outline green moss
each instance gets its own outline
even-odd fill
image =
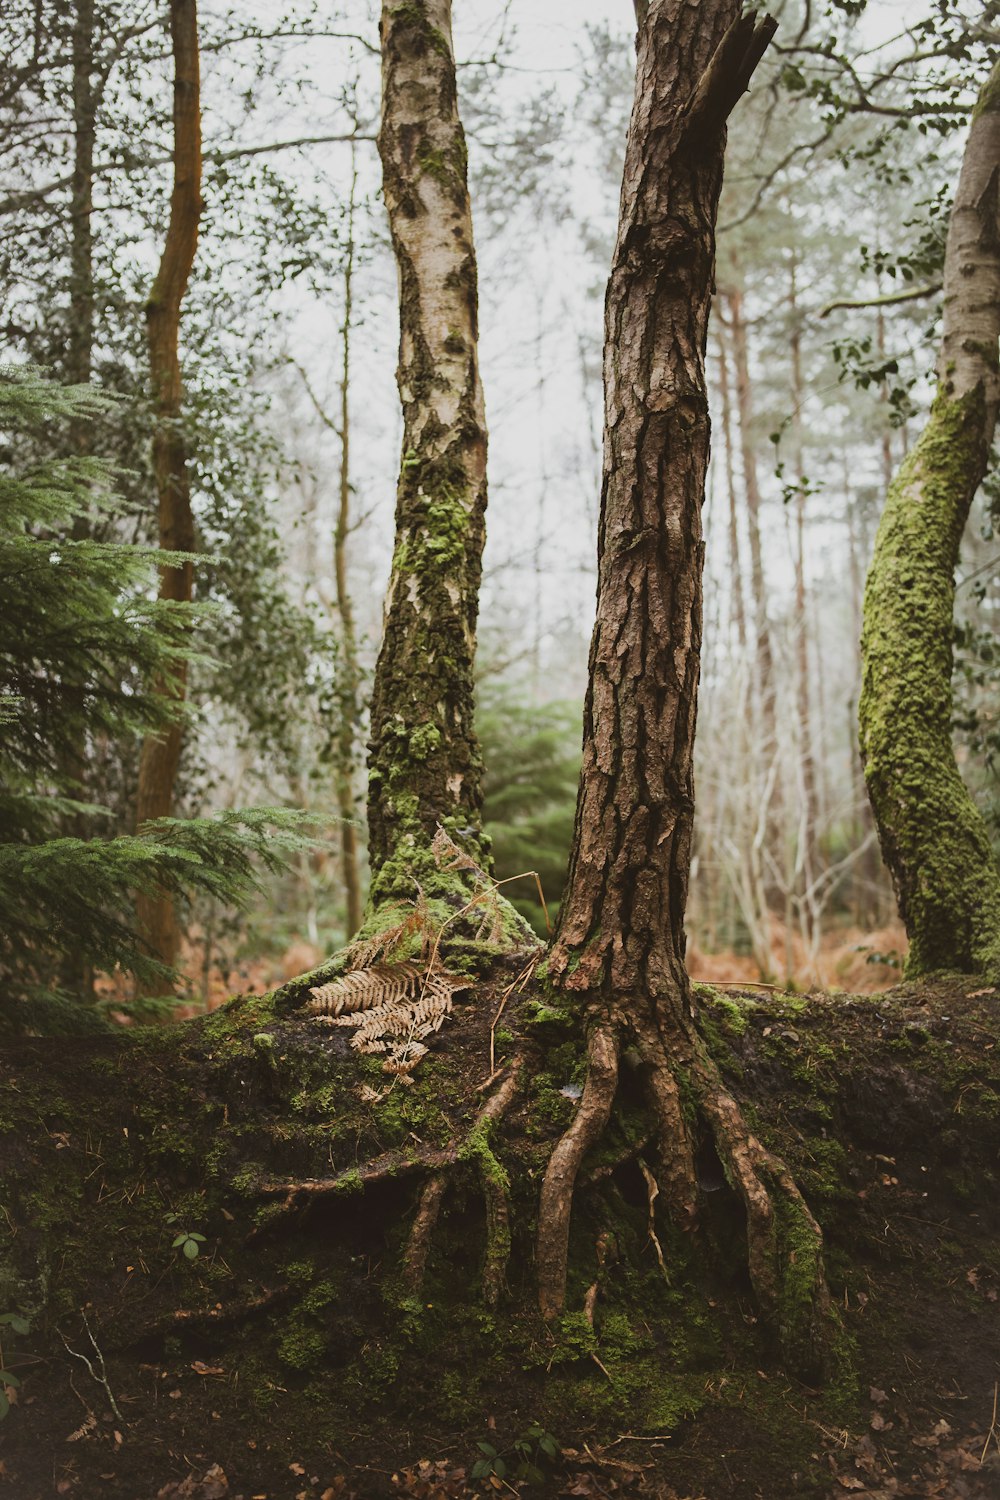
[[[892,872],[910,942],[906,976],[944,969],[1000,974],[1000,880],[985,823],[968,794],[957,767],[952,742],[952,655],[955,565],[973,494],[983,470],[984,395],[981,387],[956,400],[942,386],[920,439],[904,462],[888,494],[866,587],[862,649],[865,663],[858,721],[866,778],[885,857]]]

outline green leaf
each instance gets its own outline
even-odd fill
[[[557,1443],[551,1435],[545,1434],[539,1440],[539,1447],[541,1451],[551,1458],[555,1458],[560,1451]]]
[[[488,1476],[492,1470],[492,1464],[490,1460],[486,1459],[479,1459],[473,1466],[471,1470],[471,1477],[474,1479],[480,1479]]]
[[[477,1446],[481,1452],[491,1459],[497,1457],[497,1450],[492,1445],[485,1441],[479,1439]]]
[[[199,1243],[206,1243],[206,1236],[196,1232],[192,1232],[186,1237]]]
[[[497,1457],[493,1462],[493,1471],[497,1478],[503,1479],[507,1471],[507,1467],[503,1459]]]
[[[0,1385],[5,1385],[16,1389],[20,1387],[21,1382],[19,1378],[11,1372],[0,1369]]]
[[[187,1238],[184,1243],[183,1250],[185,1257],[192,1261],[198,1256],[199,1252],[198,1243],[192,1238]]]
[[[172,1243],[171,1248],[175,1249],[186,1243],[188,1237],[187,1232],[183,1232],[178,1235]]]
[[[27,1335],[30,1331],[30,1323],[28,1319],[16,1313],[8,1313],[0,1316],[0,1325],[9,1326],[15,1334],[22,1335]]]

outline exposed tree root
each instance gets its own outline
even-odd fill
[[[417,1296],[422,1286],[433,1233],[437,1223],[448,1183],[448,1175],[444,1170],[431,1175],[423,1185],[403,1258],[402,1277],[404,1288],[409,1295]]]
[[[508,1108],[519,1085],[522,1061],[517,1059],[500,1088],[488,1101],[478,1117],[462,1154],[475,1154],[485,1201],[487,1233],[482,1282],[483,1297],[488,1307],[495,1308],[506,1288],[506,1275],[511,1243],[509,1199],[509,1180],[505,1169],[490,1147],[490,1134]]]
[[[680,1079],[684,1079],[689,1114],[695,1112],[710,1134],[728,1181],[745,1208],[749,1273],[764,1321],[777,1331],[785,1358],[800,1373],[813,1376],[822,1371],[834,1321],[825,1280],[821,1231],[786,1166],[750,1133],[738,1105],[723,1084],[719,1072],[692,1025],[683,1023],[673,1029],[669,1049],[652,1020],[648,1026],[634,1026],[634,1038],[646,1069],[645,1088],[654,1119],[655,1170],[639,1159],[649,1195],[651,1239],[665,1275],[669,1272],[655,1228],[654,1202],[661,1195],[675,1224],[687,1230],[695,1224],[698,1190],[691,1128],[682,1110]],[[582,1158],[596,1145],[607,1124],[617,1091],[618,1035],[607,1025],[597,1028],[590,1038],[588,1075],[580,1105],[571,1124],[554,1149],[546,1171],[540,1199],[537,1255],[540,1311],[549,1321],[564,1309],[572,1200]],[[586,1312],[592,1317],[597,1285],[588,1294]]]
[[[616,1092],[618,1073],[618,1041],[614,1031],[607,1025],[595,1028],[591,1035],[588,1050],[588,1072],[583,1094],[572,1123],[553,1150],[545,1173],[541,1191],[536,1258],[540,1309],[545,1320],[552,1320],[562,1313],[565,1303],[571,1209],[577,1176],[584,1155],[595,1146],[607,1125]]]

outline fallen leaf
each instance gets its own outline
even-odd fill
[[[191,1363],[190,1368],[198,1374],[204,1377],[224,1377],[226,1372],[222,1367],[218,1367],[210,1366],[200,1360],[196,1360]]]
[[[879,1388],[872,1386],[869,1393],[871,1402],[876,1405],[881,1405],[885,1403],[888,1398],[885,1392]]]
[[[305,1474],[305,1467],[297,1462],[293,1462],[288,1466],[290,1472],[298,1476]]]

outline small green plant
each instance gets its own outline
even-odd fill
[[[200,1253],[200,1246],[206,1242],[206,1236],[200,1233],[185,1229],[180,1229],[172,1242],[171,1249],[176,1250],[180,1249],[185,1257],[190,1261],[194,1261]],[[178,1220],[179,1216],[173,1213],[166,1216],[166,1223],[176,1225]]]
[[[557,1440],[538,1423],[532,1423],[502,1454],[493,1444],[483,1439],[476,1443],[482,1456],[471,1468],[471,1478],[503,1481],[508,1472],[508,1459],[513,1463],[515,1478],[530,1483],[543,1482],[546,1478],[545,1468],[557,1459],[561,1451]]]
[[[0,1422],[10,1413],[11,1401],[7,1394],[8,1390],[17,1390],[20,1386],[20,1379],[10,1371],[4,1368],[2,1345],[0,1345]],[[14,1336],[26,1336],[30,1331],[30,1321],[16,1311],[0,1315],[0,1330],[9,1329]]]

